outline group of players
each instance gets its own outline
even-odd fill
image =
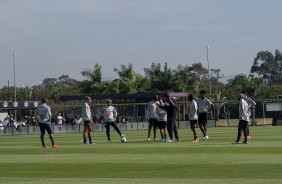
[[[36,112],[35,113],[35,117],[37,118],[41,133],[40,137],[41,141],[42,148],[47,148],[47,147],[46,143],[45,145],[44,136],[46,130],[49,135],[49,137],[51,141],[52,147],[53,148],[55,148],[60,147],[55,143],[54,139],[50,124],[52,115],[50,107],[46,104],[48,103],[48,98],[43,98],[41,102],[41,105],[39,105]],[[116,109],[112,106],[112,101],[108,99],[106,102],[106,106],[102,108],[102,117],[105,125],[107,137],[108,138],[108,142],[109,144],[111,140],[110,137],[110,126],[114,127],[114,128],[119,135],[122,140],[126,139],[124,135],[123,136],[115,121],[116,117],[117,117],[117,113]],[[83,139],[83,143],[86,144],[95,144],[95,143],[92,138],[91,133],[92,135],[92,120],[90,104],[91,104],[92,100],[88,95],[87,97],[86,95],[84,104],[82,106],[82,117],[84,124]]]
[[[146,116],[149,121],[148,136],[148,141],[150,141],[151,130],[153,127],[154,133],[154,140],[157,140],[156,135],[156,130],[158,126],[160,130],[161,137],[160,141],[167,142],[175,142],[180,141],[176,124],[176,109],[177,111],[176,104],[174,98],[170,97],[169,93],[164,93],[164,99],[159,98],[157,95],[154,95],[152,101],[149,102],[147,107]],[[207,125],[208,115],[212,109],[213,105],[211,101],[205,97],[205,93],[206,93],[203,89],[200,93],[200,98],[196,100],[195,99],[194,95],[190,94],[188,97],[189,104],[190,104],[187,112],[189,116],[189,120],[191,125],[191,129],[193,133],[194,137],[192,142],[198,142],[199,140],[196,130],[197,124],[199,124],[199,128],[203,134],[202,140],[206,140],[210,138],[207,134]],[[170,138],[166,139],[166,127]],[[176,136],[174,141],[173,136]]]
[[[148,141],[150,141],[151,129],[153,128],[154,141],[158,140],[156,134],[157,126],[160,130],[161,137],[160,141],[167,142],[175,142],[180,141],[176,124],[176,103],[174,99],[170,97],[168,93],[164,93],[164,99],[159,98],[157,95],[154,95],[152,101],[149,102],[147,107],[146,116],[149,122],[148,135]],[[213,108],[213,103],[205,96],[206,92],[204,90],[200,90],[199,98],[196,99],[192,93],[188,97],[189,104],[187,112],[192,132],[193,132],[193,137],[192,142],[198,142],[199,140],[196,129],[198,125],[203,135],[201,140],[206,140],[210,138],[207,134],[207,123],[209,114]],[[241,144],[240,140],[243,131],[244,135],[244,139],[243,144],[248,144],[248,139],[250,139],[248,123],[251,115],[251,113],[256,104],[251,98],[247,97],[247,94],[245,90],[242,90],[237,99],[239,102],[239,118],[238,131],[237,138],[234,144]],[[170,137],[166,140],[166,127]],[[176,136],[174,141],[173,136]]]
[[[161,137],[160,141],[167,142],[176,142],[180,141],[176,121],[177,108],[175,99],[171,97],[169,93],[164,93],[163,99],[154,94],[152,101],[149,102],[147,107],[146,114],[149,123],[148,130],[148,135],[147,140],[150,141],[151,131],[153,127],[154,141],[158,140],[156,136],[157,127],[159,128]],[[198,124],[203,135],[201,139],[205,140],[209,139],[207,132],[207,125],[208,115],[213,107],[212,102],[204,96],[206,93],[203,89],[196,100],[193,94],[188,95],[189,106],[187,111],[193,136],[192,142],[198,142],[199,140],[196,129]],[[245,91],[241,91],[237,98],[239,102],[239,115],[238,134],[235,144],[240,144],[240,141],[242,130],[244,134],[244,144],[248,144],[249,133],[248,124],[251,114],[251,110],[256,104],[252,99],[248,98]],[[35,117],[37,118],[41,133],[40,137],[41,139],[42,148],[48,148],[44,141],[45,129],[49,135],[53,148],[57,148],[59,146],[55,144],[50,124],[51,116],[52,116],[50,108],[47,104],[49,99],[43,98],[40,105],[35,113]],[[117,111],[112,105],[112,101],[108,99],[106,102],[106,106],[102,108],[102,117],[105,125],[108,142],[110,144],[110,125],[114,128],[119,135],[121,139],[125,139],[115,121],[117,116]],[[92,100],[89,96],[86,96],[84,104],[82,106],[82,118],[84,123],[83,140],[83,144],[95,144],[91,137],[92,129],[92,121],[90,104]],[[169,134],[169,138],[167,139],[166,131]]]

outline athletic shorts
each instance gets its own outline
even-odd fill
[[[158,121],[158,128],[161,129],[168,127],[167,126],[167,121]]]
[[[91,126],[91,122],[89,121],[84,121],[84,127],[90,127]]]
[[[149,121],[149,126],[159,127],[158,126],[158,119],[156,118],[150,118]]]
[[[206,113],[202,113],[198,115],[198,123],[201,124],[207,124],[208,116],[208,114]]]
[[[197,126],[197,120],[190,120],[190,127],[192,128],[196,128]]]
[[[45,134],[45,130],[49,133],[47,134],[52,134],[52,132],[50,124],[40,123],[39,123],[41,134]]]
[[[105,122],[104,125],[106,126],[110,126],[110,125],[114,127],[115,126],[116,126],[118,125],[114,122]]]

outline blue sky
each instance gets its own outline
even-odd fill
[[[102,66],[103,77],[116,77],[113,68],[119,68],[121,64],[132,63],[135,71],[143,74],[144,67],[150,67],[151,63],[155,62],[164,64],[166,61],[173,70],[178,65],[190,65],[197,62],[202,62],[207,68],[207,46],[209,46],[209,54],[210,68],[219,69],[226,76],[233,76],[241,73],[248,74],[254,58],[259,51],[267,50],[274,53],[275,49],[282,50],[282,25],[281,21],[282,13],[282,1],[278,0],[149,0],[50,0],[46,1],[32,0],[0,0],[0,87],[7,85],[8,79],[13,86],[13,53],[16,52],[15,60],[16,66],[16,86],[30,86],[42,83],[43,79],[50,77],[59,78],[63,73],[78,80],[84,80],[80,73],[83,69],[93,68],[95,63]]]

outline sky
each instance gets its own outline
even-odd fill
[[[46,1],[32,0],[0,0],[0,87],[7,85],[13,86],[15,79],[16,86],[31,86],[41,84],[44,78],[59,78],[62,74],[78,80],[85,80],[80,71],[87,69],[93,69],[96,62],[102,66],[102,73],[104,78],[118,77],[112,69],[132,63],[134,71],[144,74],[144,68],[149,68],[152,63],[167,63],[170,68],[174,69],[179,65],[186,65],[190,66],[194,63],[201,62],[207,69],[209,63],[211,69],[220,69],[222,74],[227,77],[239,74],[249,74],[254,59],[259,51],[269,51],[273,53],[277,49],[282,51],[282,25],[281,21],[282,13],[281,9],[282,5],[282,0],[147,0],[50,0]],[[16,74],[14,78],[14,70]]]

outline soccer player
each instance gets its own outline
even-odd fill
[[[146,114],[147,119],[149,119],[148,134],[147,140],[150,141],[150,139],[151,129],[153,128],[154,139],[155,141],[157,140],[156,135],[156,131],[158,126],[158,122],[157,107],[159,103],[158,100],[158,95],[153,95],[153,96],[152,100],[148,103],[147,107]]]
[[[237,98],[237,99],[239,102],[239,118],[238,133],[237,138],[235,142],[235,144],[240,144],[240,140],[242,132],[243,130],[244,136],[244,140],[243,144],[248,144],[247,137],[247,130],[249,118],[249,108],[248,103],[244,100],[244,96],[243,94],[239,94]]]
[[[198,112],[198,107],[196,101],[194,99],[194,95],[192,94],[191,93],[188,97],[188,101],[190,102],[189,111],[188,110],[189,115],[189,119],[192,132],[193,132],[194,138],[192,141],[193,142],[198,142],[199,140],[197,136],[196,127],[197,127],[198,115],[197,110]]]
[[[51,122],[51,118],[52,116],[50,107],[47,105],[48,101],[48,99],[47,98],[43,98],[41,101],[41,105],[39,106],[38,106],[37,110],[34,115],[38,122],[40,128],[41,134],[40,138],[41,138],[42,149],[43,148],[47,148],[47,146],[44,141],[44,138],[45,130],[48,132],[49,136],[50,139],[52,144],[52,148],[56,148],[59,146],[54,143],[54,141],[53,134],[50,126]]]
[[[212,102],[208,99],[205,96],[206,92],[203,90],[201,90],[200,93],[200,97],[197,101],[198,107],[198,120],[199,126],[203,134],[203,135],[202,139],[205,140],[209,139],[209,136],[207,134],[207,125],[208,115],[210,112],[213,106]]]
[[[158,123],[158,127],[160,130],[161,140],[159,141],[166,142],[166,135],[167,119],[167,112],[163,109],[162,109],[159,107],[157,107]],[[158,100],[161,106],[163,103],[163,102],[161,98],[158,99],[160,100]]]
[[[117,116],[117,112],[115,108],[112,105],[112,101],[109,99],[106,100],[107,105],[104,107],[103,107],[101,112],[105,126],[106,130],[107,137],[108,139],[108,143],[110,143],[110,126],[114,127],[114,128],[121,138],[125,137],[122,134],[115,121]]]
[[[82,119],[84,123],[84,129],[83,134],[84,144],[88,144],[87,140],[87,136],[88,136],[89,142],[89,144],[95,144],[92,140],[91,134],[92,130],[92,123],[91,110],[89,105],[91,104],[92,100],[89,96],[86,96],[85,98],[85,102],[82,106]]]
[[[252,114],[252,113],[254,109],[256,104],[251,98],[247,97],[247,91],[243,90],[241,92],[244,96],[244,100],[247,102],[248,106],[249,111],[248,109],[249,117],[251,117],[251,115],[253,120],[254,120],[254,116]],[[247,138],[250,139],[249,128],[249,126],[247,126]]]
[[[164,105],[159,107],[166,110],[167,112],[167,128],[170,138],[167,142],[172,142],[174,141],[173,138],[175,134],[175,138],[177,142],[180,141],[178,133],[178,130],[176,124],[176,110],[177,112],[176,102],[174,98],[172,98],[168,92],[165,92],[164,97]],[[174,133],[174,135],[172,134]]]

